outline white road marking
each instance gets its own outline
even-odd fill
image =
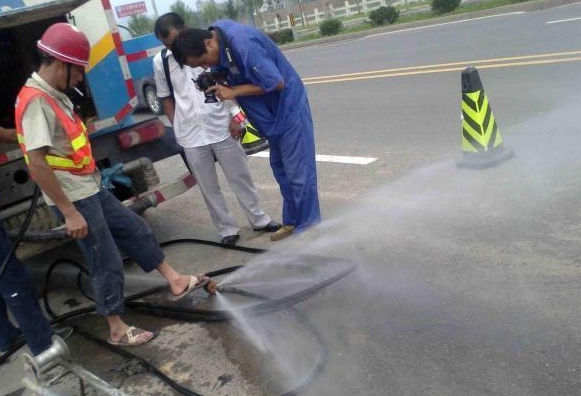
[[[462,23],[478,20],[499,17],[506,16],[517,15],[525,13],[524,11],[516,11],[518,12],[513,12],[501,14],[480,17],[462,20],[441,23],[439,24],[428,25],[411,28],[394,31],[387,32],[368,35],[361,38],[367,38],[393,34],[418,30],[436,27],[453,24]]]
[[[546,24],[553,24],[557,23],[568,22],[572,21],[581,20],[581,17],[578,17],[574,18],[560,20],[557,20],[546,22]]]
[[[377,160],[379,158],[365,157],[339,156],[328,155],[316,155],[316,162],[325,162],[342,163],[349,164],[366,165],[371,163]],[[269,152],[267,151],[263,151],[250,155],[254,157],[269,158]]]

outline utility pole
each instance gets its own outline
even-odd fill
[[[302,5],[302,1],[300,0],[298,0],[299,9],[301,14],[301,20],[303,28],[305,26],[305,22],[306,16],[303,11]],[[308,21],[306,21],[307,27],[308,25]]]
[[[158,13],[156,5],[156,0],[151,0],[154,16],[155,19],[159,18],[158,17]]]

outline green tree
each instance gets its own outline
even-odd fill
[[[199,11],[203,21],[209,25],[215,21],[219,19],[224,15],[223,11],[219,5],[213,0],[206,0],[199,5]]]
[[[261,7],[264,2],[264,0],[241,0],[245,10],[246,14],[251,22],[253,26],[256,26],[256,22],[254,17],[254,13]]]
[[[128,24],[128,28],[136,35],[134,36],[140,36],[148,34],[153,32],[154,28],[154,20],[146,15],[142,14],[132,15],[129,20]]]
[[[237,20],[238,14],[238,9],[235,5],[234,0],[227,0],[227,1],[224,6],[224,15],[228,18],[232,20]]]
[[[203,22],[199,14],[193,10],[182,1],[179,0],[172,4],[170,8],[171,12],[175,12],[183,18],[186,26],[194,28],[202,28],[207,26]]]

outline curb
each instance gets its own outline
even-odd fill
[[[369,36],[375,34],[403,30],[413,28],[435,25],[442,23],[464,20],[512,12],[525,11],[536,11],[568,4],[579,3],[581,0],[535,0],[477,11],[450,15],[425,20],[369,29],[360,32],[337,35],[308,41],[297,43],[284,44],[278,47],[282,50],[285,50],[336,42]]]

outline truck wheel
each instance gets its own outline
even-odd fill
[[[144,89],[144,96],[146,100],[148,106],[152,113],[156,115],[162,115],[163,113],[161,103],[157,96],[157,91],[155,85],[147,85]]]

